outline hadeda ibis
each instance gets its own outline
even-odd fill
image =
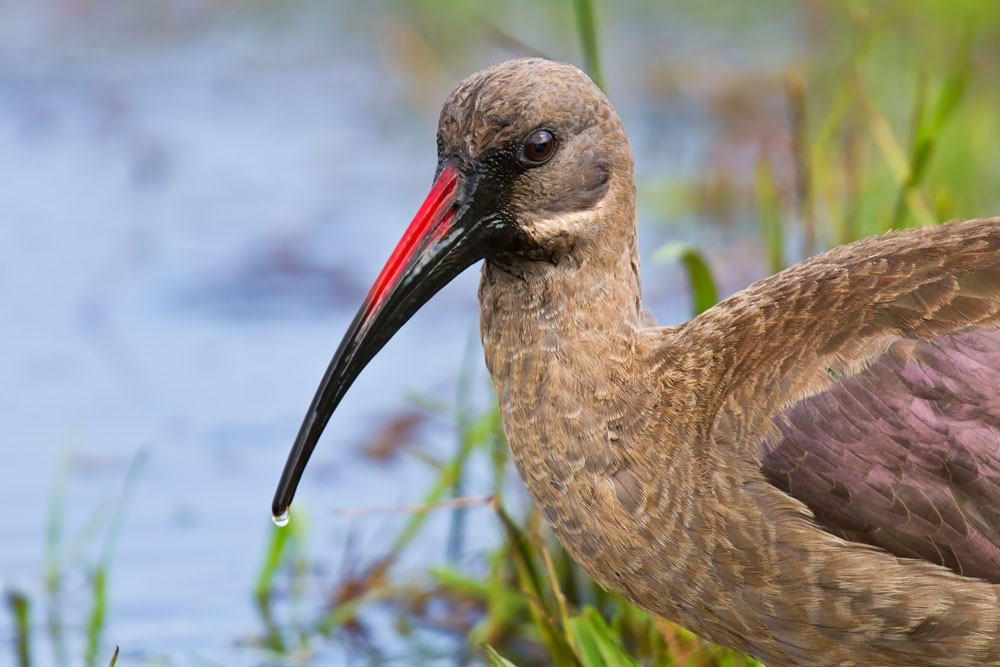
[[[405,321],[448,281],[481,259],[481,336],[512,456],[532,498],[566,549],[596,580],[644,609],[771,664],[978,665],[1000,662],[1000,256],[1000,217],[886,234],[833,249],[760,281],[681,326],[657,327],[640,302],[633,158],[622,124],[605,95],[576,67],[540,59],[517,59],[475,73],[450,93],[439,118],[437,174],[429,195],[366,297],[319,386],[284,469],[273,507],[274,516],[285,515],[308,458],[333,411],[358,373]]]

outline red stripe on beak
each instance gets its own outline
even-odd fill
[[[421,245],[421,241],[429,237],[432,242],[441,239],[448,230],[454,211],[449,210],[458,181],[459,171],[452,166],[446,166],[432,187],[428,195],[387,261],[366,298],[367,306],[362,320],[366,321],[378,310]]]
[[[486,256],[485,249],[493,244],[510,244],[510,239],[503,240],[499,224],[488,224],[492,206],[475,198],[478,179],[474,172],[468,181],[453,165],[443,168],[423,203],[375,281],[340,343],[319,385],[290,451],[272,505],[272,513],[283,520],[308,461],[330,417],[360,371],[406,321],[433,295],[466,268]],[[492,199],[494,192],[486,192]]]

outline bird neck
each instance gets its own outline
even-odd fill
[[[635,421],[650,417],[633,407],[642,403],[636,400],[630,382],[635,377],[636,347],[646,319],[641,308],[635,228],[607,244],[573,248],[553,262],[490,260],[484,265],[480,287],[481,331],[487,366],[492,376],[513,458],[537,505],[553,525],[567,489],[558,488],[573,477],[573,469],[613,470],[620,454],[613,441],[615,433],[636,429]]]
[[[550,259],[539,261],[508,257],[495,258],[484,262],[479,292],[481,308],[481,332],[487,365],[496,384],[501,402],[511,388],[505,385],[525,380],[529,374],[560,368],[580,372],[573,386],[599,375],[599,370],[588,366],[594,361],[622,358],[633,352],[638,333],[646,322],[640,296],[636,234],[633,225],[626,234],[603,243],[582,243],[568,247]],[[548,399],[536,393],[522,398],[531,402]]]
[[[605,333],[615,340],[631,338],[644,321],[640,295],[637,237],[632,206],[622,207],[634,220],[621,235],[607,234],[598,239],[582,238],[577,240],[553,239],[547,251],[539,251],[545,259],[525,259],[511,254],[484,261],[479,293],[484,342],[503,344],[508,341],[521,348],[540,342],[552,333],[571,339],[590,338],[597,333]],[[594,221],[591,226],[602,227],[601,221]]]

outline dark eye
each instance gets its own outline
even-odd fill
[[[522,150],[525,161],[536,165],[543,163],[550,158],[555,149],[556,143],[555,138],[551,132],[542,128],[531,133],[526,139]]]

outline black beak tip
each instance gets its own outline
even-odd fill
[[[455,165],[445,167],[438,176],[427,197],[383,269],[344,336],[320,383],[287,458],[272,504],[272,519],[277,526],[285,526],[289,520],[289,508],[306,465],[331,415],[354,380],[368,362],[424,302],[464,269],[482,257],[479,244],[470,242],[480,236],[479,216],[468,213],[468,205],[460,205],[470,194],[457,193],[461,175]]]
[[[281,503],[276,498],[272,505],[272,519],[276,526],[282,527],[288,524],[290,517],[289,508]]]

